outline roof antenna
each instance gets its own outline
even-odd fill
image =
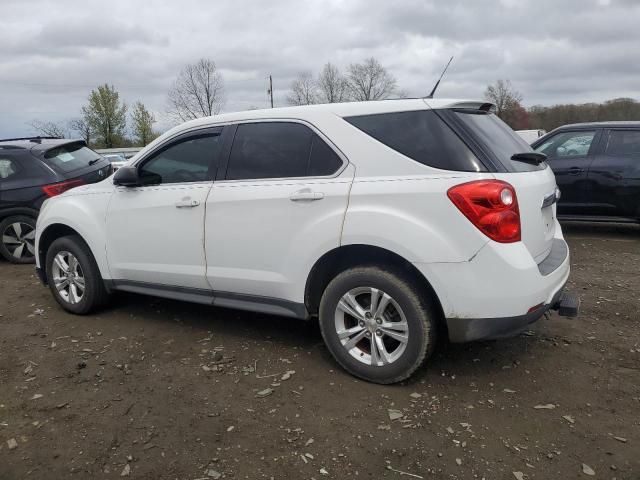
[[[433,98],[436,91],[443,77],[452,61],[454,57],[452,56],[447,64],[444,69],[438,80],[434,86],[432,90],[428,96],[427,96],[423,98],[431,99]]]

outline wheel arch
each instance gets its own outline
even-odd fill
[[[46,263],[45,261],[47,252],[51,244],[57,239],[65,236],[76,235],[83,239],[86,242],[82,235],[76,230],[68,225],[60,223],[54,223],[47,226],[43,232],[39,236],[39,238],[37,250],[38,264],[43,272],[46,272]]]
[[[306,282],[304,300],[307,311],[312,315],[317,315],[322,294],[331,280],[341,272],[349,268],[365,265],[385,266],[401,272],[416,282],[420,289],[433,300],[438,312],[438,322],[440,326],[446,327],[441,301],[427,278],[410,262],[396,253],[381,247],[363,244],[351,244],[341,246],[329,251],[317,260],[310,271]]]

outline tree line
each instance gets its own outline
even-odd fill
[[[498,80],[493,84],[489,85],[485,91],[485,99],[496,105],[496,114],[515,130],[528,129],[542,129],[550,131],[565,124],[603,121],[640,120],[640,102],[630,98],[619,98],[608,100],[602,103],[566,104],[561,104],[550,106],[535,105],[527,109],[522,106],[523,95],[514,88],[509,80]]]
[[[146,145],[160,134],[152,128],[157,118],[141,101],[137,101],[129,108],[113,85],[104,84],[91,91],[79,117],[72,119],[65,124],[35,120],[28,124],[40,135],[58,137],[79,136],[94,148],[108,148]],[[300,72],[291,84],[286,96],[287,104],[294,105],[379,100],[395,97],[406,97],[406,93],[399,89],[396,78],[373,56],[359,63],[352,63],[343,71],[330,62],[326,63],[317,75],[310,71]],[[640,103],[631,98],[618,98],[601,103],[567,104],[548,106],[535,105],[527,109],[522,105],[523,95],[515,89],[509,80],[498,80],[486,87],[483,97],[495,105],[495,113],[514,129],[544,129],[549,131],[563,124],[595,121],[640,119]],[[179,73],[167,94],[166,116],[178,123],[220,113],[225,105],[226,97],[224,80],[214,61],[204,58],[195,63],[186,65]]]

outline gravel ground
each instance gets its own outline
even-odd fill
[[[316,324],[132,295],[117,295],[108,309],[87,318],[65,314],[33,275],[33,267],[0,263],[0,479],[106,478],[167,479],[283,479],[338,478],[435,479],[640,479],[640,228],[573,224],[564,227],[572,250],[573,271],[569,287],[583,298],[580,318],[570,320],[551,315],[517,338],[463,345],[440,344],[432,360],[407,383],[383,387],[358,381],[339,369],[324,347]]]

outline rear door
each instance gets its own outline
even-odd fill
[[[218,176],[207,201],[205,228],[206,242],[207,277],[215,292],[216,300],[221,306],[225,300],[273,303],[271,299],[281,299],[302,303],[307,273],[315,260],[327,251],[339,246],[340,235],[354,170],[317,130],[307,124],[291,120],[244,123],[231,127],[235,129],[227,166]]]
[[[616,129],[605,130],[597,153],[588,173],[588,179],[592,186],[592,202],[594,215],[601,215],[631,218],[640,218],[640,129]]]
[[[599,136],[599,129],[590,129],[588,130],[575,130],[558,132],[536,145],[535,150],[548,156],[547,162],[551,167],[555,175],[558,186],[562,192],[562,196],[558,206],[559,214],[578,215],[591,214],[591,182],[588,181],[587,177],[590,166],[593,161],[595,149]]]

